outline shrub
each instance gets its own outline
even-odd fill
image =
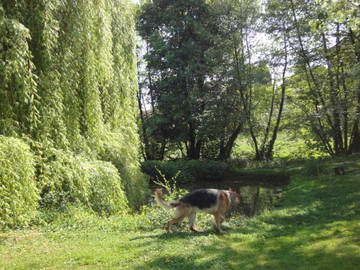
[[[176,174],[177,182],[182,183],[191,182],[195,180],[193,175],[185,169],[186,165],[186,161],[164,161],[150,160],[142,163],[141,166],[142,171],[148,175],[155,180],[162,181],[163,178],[160,172],[163,174],[164,178],[169,179],[174,178]]]
[[[46,149],[37,149],[38,157],[38,162],[37,166],[38,170],[38,186],[41,191],[41,195],[40,206],[44,208],[63,208],[69,203],[79,203],[83,205],[89,205],[88,199],[90,186],[91,184],[84,169],[82,171],[82,164],[85,160],[79,157],[75,156],[70,152],[47,147]]]
[[[166,178],[173,178],[178,172],[177,182],[182,183],[197,181],[219,181],[223,180],[228,177],[231,173],[229,165],[224,162],[207,160],[209,161],[191,160],[180,160],[176,161],[146,161],[142,163],[142,169],[144,173],[148,174],[151,178],[156,179],[162,179],[156,169],[161,171]]]
[[[219,161],[208,160],[206,161],[192,160],[185,163],[183,167],[186,172],[187,172],[199,181],[208,181],[206,182],[220,181],[224,180],[229,177],[231,173],[231,169],[227,163]]]
[[[111,163],[100,161],[91,161],[79,156],[75,156],[70,152],[49,148],[42,151],[38,148],[37,150],[41,155],[38,162],[38,184],[41,194],[40,206],[46,209],[65,208],[69,205],[77,204],[90,208],[94,211],[102,215],[114,214],[127,211],[127,201],[122,186],[121,179],[117,170]]]
[[[143,223],[143,229],[154,229],[164,227],[166,221],[173,215],[174,209],[170,209],[164,208],[159,205],[153,200],[151,204],[143,206],[140,212],[140,217],[146,217],[142,219],[147,221]],[[163,190],[165,190],[164,199],[167,201],[174,201],[187,193],[187,191],[183,189],[178,188],[177,183],[177,177],[179,176],[179,172],[173,178],[167,178],[159,169],[155,169],[159,175],[159,179],[155,183],[162,187]],[[186,223],[181,223],[177,224],[183,227]]]
[[[233,159],[230,159],[226,161],[229,166],[234,168],[238,168],[240,169],[245,168],[247,167],[249,163],[247,159],[235,158],[231,158]]]
[[[151,230],[164,228],[165,230],[166,223],[169,218],[174,216],[174,209],[165,209],[160,206],[152,200],[152,203],[147,205],[143,206],[140,212],[137,216],[139,223],[138,227],[143,230]],[[184,189],[179,188],[177,181],[177,176],[170,179],[167,179],[159,170],[161,181],[156,181],[157,184],[162,187],[163,190],[165,190],[164,199],[167,201],[172,202],[184,196],[188,191]],[[201,212],[197,214],[196,225],[202,228],[211,227],[214,223],[213,217],[209,214]],[[185,231],[189,229],[189,224],[186,220],[181,222],[174,224],[178,229]]]
[[[158,171],[162,172],[166,178],[172,178],[177,174],[176,180],[180,184],[196,182],[218,182],[236,180],[251,182],[260,181],[265,183],[278,184],[287,184],[290,180],[289,175],[280,170],[276,171],[272,169],[270,170],[243,170],[238,167],[240,166],[233,166],[229,163],[221,161],[201,160],[188,160],[166,161],[156,161],[152,160],[143,162],[141,167],[144,173],[148,174],[152,180],[162,180],[161,176]]]
[[[0,136],[0,229],[15,228],[27,225],[31,219],[35,216],[38,198],[38,192],[34,178],[35,178],[34,158],[28,145],[19,139]]]
[[[90,205],[93,210],[98,213],[105,215],[123,213],[128,209],[127,203],[127,199],[124,192],[122,182],[119,175],[118,171],[110,162],[98,161],[84,162],[83,165],[90,183],[89,200]]]
[[[138,144],[134,140],[135,136],[126,138],[126,134],[122,135],[113,133],[105,133],[103,140],[102,148],[99,155],[101,160],[109,161],[116,167],[120,174],[120,176],[123,181],[125,191],[129,204],[131,208],[139,208],[143,203],[148,193],[148,184],[145,176],[141,172],[137,154],[138,152],[136,148]]]

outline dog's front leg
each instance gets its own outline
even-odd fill
[[[192,231],[200,233],[203,232],[203,231],[196,229],[195,225],[196,217],[196,212],[194,212],[189,215],[190,230],[192,230]]]
[[[223,233],[223,230],[221,229],[222,217],[219,213],[215,213],[214,216],[216,227],[216,228],[219,233]]]

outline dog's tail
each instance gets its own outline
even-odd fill
[[[156,200],[158,204],[164,208],[171,208],[175,207],[179,205],[179,203],[177,202],[170,203],[164,200],[163,197],[163,193],[161,189],[156,189],[155,192],[155,200]]]

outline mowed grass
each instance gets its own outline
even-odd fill
[[[175,227],[175,233],[167,234],[163,229],[167,220],[163,219],[163,227],[152,225],[146,215],[119,217],[104,219],[85,215],[52,227],[44,226],[32,231],[19,231],[0,234],[0,269],[154,269],[300,269],[337,269],[360,269],[360,175],[355,172],[350,175],[336,177],[331,175],[318,177],[295,177],[292,182],[286,189],[274,210],[250,219],[235,217],[225,224],[226,233],[217,235],[209,224],[200,220],[199,228],[205,229],[206,233],[198,234],[190,232],[184,227]]]

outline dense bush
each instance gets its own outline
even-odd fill
[[[231,175],[232,168],[225,162],[217,161],[183,160],[179,160],[177,161],[146,161],[142,163],[142,169],[144,173],[148,174],[151,178],[156,179],[161,179],[158,170],[162,172],[166,178],[172,178],[178,173],[176,179],[179,183],[183,183],[197,181],[219,181],[223,180]]]
[[[4,137],[0,136],[0,230],[8,228],[14,228],[27,225],[31,219],[35,216],[38,197],[38,191],[36,187],[35,178],[34,158],[27,144],[19,139]]]
[[[150,176],[151,179],[161,181],[162,178],[160,172],[168,179],[170,179],[177,175],[176,180],[179,184],[204,181],[205,182],[216,182],[236,180],[243,180],[241,181],[252,183],[257,181],[272,184],[287,184],[290,176],[280,170],[268,170],[264,169],[248,170],[243,170],[240,166],[233,162],[214,161],[208,160],[188,160],[166,161],[160,161],[152,160],[150,161],[146,161],[142,163],[142,168],[143,172]]]
[[[139,169],[140,165],[138,160],[137,141],[133,139],[138,137],[136,134],[129,136],[128,131],[124,131],[121,136],[119,135],[109,133],[104,135],[102,149],[99,156],[101,160],[110,161],[117,169],[123,182],[124,188],[130,207],[137,208],[143,203],[145,198],[148,194],[148,188],[145,175],[143,175]],[[125,142],[130,143],[125,146]]]
[[[92,209],[93,210],[98,213],[104,215],[123,213],[128,209],[127,203],[127,199],[124,192],[122,182],[119,175],[118,170],[110,162],[98,161],[93,161],[89,162],[86,162],[82,164],[90,183],[89,198],[89,203]]]
[[[89,207],[96,212],[100,214],[112,214],[127,211],[127,200],[122,187],[122,182],[116,168],[110,162],[96,161],[89,161],[83,157],[75,156],[70,152],[48,148],[43,151],[38,163],[38,184],[41,194],[40,206],[43,208],[63,208],[70,204],[79,204],[85,207]],[[40,152],[38,147],[37,151]]]
[[[40,206],[43,208],[50,208],[63,207],[69,203],[77,203],[85,205],[89,204],[88,200],[90,185],[90,183],[85,171],[82,168],[83,159],[79,157],[75,157],[71,152],[49,148],[41,152],[41,157],[39,157],[37,166],[38,170],[38,185],[41,195]]]
[[[169,161],[171,162],[164,161],[150,160],[142,163],[141,167],[143,172],[150,176],[153,179],[162,180],[162,175],[161,177],[160,172],[163,174],[166,179],[170,179],[177,175],[176,180],[181,183],[194,181],[194,176],[185,170],[184,170],[186,162],[182,161]]]
[[[144,177],[141,173],[138,159],[139,141],[136,119],[137,111],[137,83],[135,13],[134,5],[128,0],[97,0],[77,1],[35,0],[29,1],[15,0],[0,2],[0,60],[7,65],[0,64],[0,135],[19,137],[26,134],[31,144],[36,143],[41,144],[41,149],[36,150],[38,183],[41,190],[41,207],[60,207],[69,203],[79,203],[92,206],[101,212],[116,212],[116,201],[123,200],[122,195],[116,199],[113,194],[98,205],[94,206],[90,199],[103,197],[105,190],[101,191],[102,196],[89,193],[96,181],[97,189],[110,183],[109,190],[121,178],[130,206],[136,207],[145,199],[146,189]],[[102,160],[112,162],[120,172],[120,176],[110,164],[95,162],[95,170],[83,170],[90,166],[87,160]]]

